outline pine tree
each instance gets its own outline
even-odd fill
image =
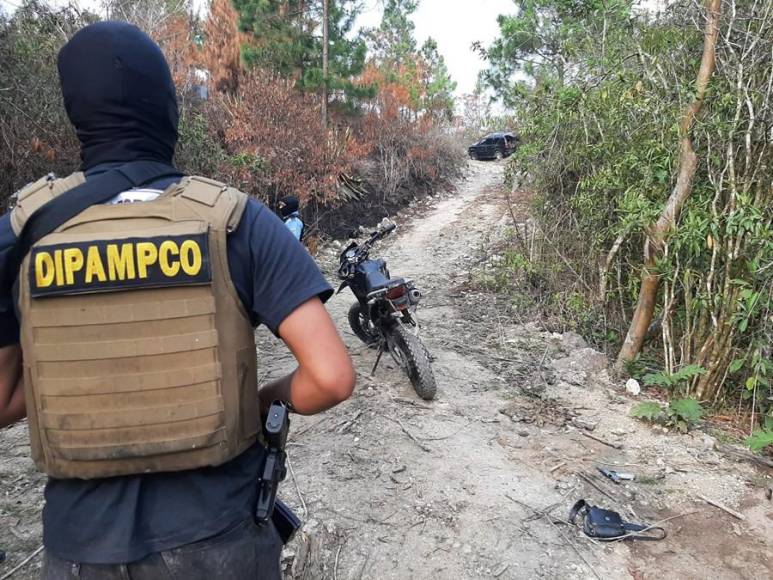
[[[385,4],[381,23],[379,27],[368,32],[373,57],[396,68],[402,66],[412,64],[415,60],[417,49],[416,41],[414,36],[415,26],[411,18],[418,6],[418,0],[387,0]]]
[[[322,45],[321,32],[322,0],[235,0],[234,4],[240,14],[240,28],[252,37],[251,43],[243,48],[244,59],[248,66],[263,68],[295,79],[298,87],[303,91],[318,91],[325,82],[322,72]],[[344,95],[348,98],[365,97],[373,93],[371,89],[356,85],[353,81],[363,71],[367,49],[363,38],[350,39],[350,34],[361,7],[357,0],[329,0],[329,70],[327,82],[328,89],[334,99]]]
[[[454,111],[454,99],[453,94],[457,85],[451,78],[444,59],[438,50],[437,42],[430,37],[419,50],[414,34],[415,26],[411,18],[418,6],[417,0],[387,0],[380,25],[366,33],[370,45],[373,64],[380,69],[381,83],[392,85],[392,91],[399,86],[407,95],[411,117],[423,113],[439,120],[452,118]]]
[[[303,73],[304,58],[313,42],[313,38],[303,26],[307,8],[305,0],[234,0],[234,5],[239,14],[239,25],[241,30],[253,37],[253,42],[243,47],[243,55],[247,65],[273,71],[285,76],[293,76],[298,79]]]
[[[454,113],[455,102],[453,94],[458,84],[451,78],[443,56],[439,53],[436,41],[430,37],[425,42],[420,51],[423,71],[422,79],[424,86],[423,108],[429,114],[437,118],[450,120]]]

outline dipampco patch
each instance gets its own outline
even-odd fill
[[[212,278],[207,234],[120,239],[49,245],[35,247],[32,252],[29,272],[31,296],[36,298],[59,295],[77,294],[210,283]]]

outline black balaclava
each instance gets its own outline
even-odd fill
[[[281,200],[279,206],[281,218],[286,218],[294,213],[299,211],[299,201],[297,197],[293,196],[287,196]]]
[[[58,61],[58,67],[65,108],[81,143],[82,169],[87,170],[99,164],[148,160],[171,163],[177,139],[178,113],[175,88],[168,65],[161,50],[148,36],[135,26],[121,22],[99,22],[83,28],[60,50]]]

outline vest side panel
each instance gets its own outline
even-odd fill
[[[217,321],[219,335],[225,344],[221,351],[224,358],[224,386],[228,423],[232,428],[231,437],[238,441],[240,449],[248,447],[257,439],[263,441],[263,435],[260,426],[260,408],[257,379],[257,359],[254,330],[233,283],[228,266],[227,247],[228,234],[239,225],[248,201],[247,195],[221,183],[204,178],[190,177],[182,181],[176,194],[182,202],[201,215],[206,215],[210,224],[210,245],[213,263],[218,264],[214,269],[218,316]]]

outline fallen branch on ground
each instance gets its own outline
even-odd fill
[[[425,445],[414,436],[404,425],[399,419],[390,417],[386,417],[395,422],[399,425],[401,429],[419,448],[426,452],[430,452],[432,450]]]
[[[598,580],[602,580],[601,577],[595,569],[579,550],[575,543],[571,541],[551,519],[544,513],[533,508],[527,504],[513,498],[505,493],[505,497],[518,504],[532,511],[536,515],[547,521],[559,534],[566,543],[572,548],[591,571]]]
[[[299,499],[303,508],[304,514],[304,518],[307,519],[309,514],[306,504],[299,487],[290,458],[289,453],[286,453],[287,464]]]
[[[409,405],[425,410],[432,410],[433,408],[427,405],[424,405],[416,401],[410,399],[399,397],[390,397],[393,402],[403,404]]]
[[[6,580],[11,577],[17,572],[27,565],[31,561],[39,554],[43,551],[44,547],[45,546],[41,545],[21,562],[17,566],[10,570],[4,575],[0,579],[1,580]]]
[[[619,450],[623,448],[623,445],[619,443],[614,443],[606,441],[600,438],[585,431],[579,431],[582,435],[605,445]]]
[[[718,451],[725,454],[734,456],[734,457],[771,468],[773,468],[773,460],[768,459],[759,455],[756,455],[750,452],[740,450],[728,445],[721,444],[714,446]]]
[[[595,482],[591,478],[580,472],[575,473],[582,479],[608,498],[614,501],[617,501],[617,499],[609,493],[603,489]]]
[[[291,441],[295,440],[299,437],[307,432],[330,418],[330,415],[326,415],[326,416],[319,420],[307,426],[301,430],[292,434],[290,438]]]
[[[334,580],[338,580],[338,573],[337,575],[340,554],[343,547],[343,543],[339,545],[339,546],[336,554],[334,566]]]
[[[337,429],[337,434],[342,434],[354,424],[359,418],[362,414],[363,410],[358,410],[351,418],[347,420],[343,420],[333,427],[333,429]]]
[[[567,462],[563,461],[561,462],[549,470],[550,473],[552,473],[564,466],[567,464],[565,463]]]
[[[698,498],[715,507],[742,521],[746,519],[743,515],[714,500],[713,500],[702,495],[698,495]]]

